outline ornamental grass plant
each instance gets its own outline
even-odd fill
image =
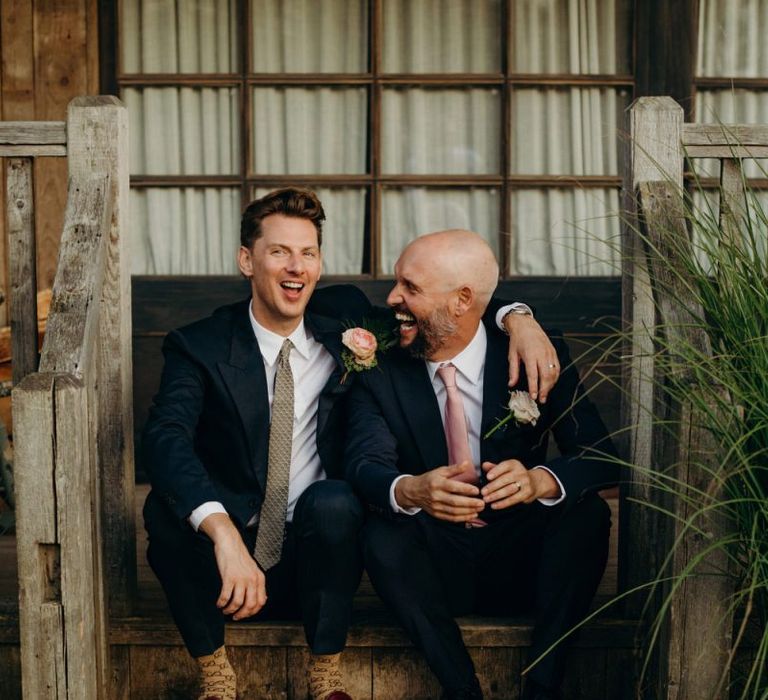
[[[680,477],[679,465],[658,463],[641,475],[656,493],[652,503],[643,504],[656,510],[660,517],[677,520],[677,537],[648,587],[648,609],[654,611],[643,672],[652,656],[651,650],[664,631],[673,598],[684,591],[688,577],[707,577],[713,586],[717,576],[730,579],[727,606],[735,621],[726,672],[710,697],[768,700],[768,257],[765,250],[768,239],[768,198],[754,191],[747,191],[743,208],[736,212],[738,225],[727,234],[720,220],[717,191],[704,191],[698,186],[681,197],[688,236],[681,236],[677,227],[652,233],[644,227],[634,232],[642,239],[651,266],[656,265],[654,297],[657,303],[664,293],[677,306],[676,327],[661,324],[651,331],[654,350],[654,384],[663,406],[689,406],[695,425],[680,424],[689,418],[684,412],[644,406],[640,410],[652,411],[656,431],[674,441],[693,433],[700,437],[691,454],[699,477],[694,484]],[[705,544],[681,565],[673,566],[674,548],[693,533]],[[641,467],[628,465],[630,474]],[[708,524],[721,523],[713,531]]]

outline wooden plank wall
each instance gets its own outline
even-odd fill
[[[98,0],[1,0],[0,9],[0,120],[65,120],[68,101],[79,95],[94,95],[99,93]],[[37,276],[39,289],[50,288],[53,282],[66,201],[67,165],[64,158],[37,158],[34,176],[36,204]],[[0,289],[7,298],[7,249],[5,225],[6,220],[4,198],[0,198]],[[7,303],[0,305],[0,326],[7,324]],[[0,171],[5,172],[4,163],[0,163]]]

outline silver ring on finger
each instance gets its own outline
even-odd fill
[[[548,368],[550,369],[554,369],[556,368],[556,364],[548,364]]]
[[[517,482],[514,482],[517,487],[517,492],[520,492],[522,489],[522,485],[519,481],[515,481]]]

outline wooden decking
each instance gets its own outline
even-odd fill
[[[139,596],[135,616],[111,619],[110,634],[113,674],[112,698],[194,698],[195,669],[169,616],[161,590],[144,557],[145,542],[140,530],[137,545]],[[345,670],[353,697],[358,699],[393,698],[439,698],[439,690],[428,669],[401,630],[393,622],[365,579],[358,594],[355,618],[344,657]],[[307,654],[303,631],[299,623],[246,623],[229,624],[226,637],[247,698],[305,698],[307,691],[304,671]],[[612,700],[630,699],[634,624],[607,615],[588,625],[580,635],[571,655],[566,697]],[[463,635],[476,663],[488,699],[512,700],[519,695],[522,666],[531,631],[528,619],[472,618],[461,619]],[[0,539],[0,687],[2,700],[20,698],[15,538],[3,535]],[[610,498],[614,519],[609,567],[601,584],[598,601],[606,601],[616,590],[617,498]],[[147,486],[137,487],[138,523]]]

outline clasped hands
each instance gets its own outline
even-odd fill
[[[395,499],[398,505],[404,508],[420,508],[436,518],[452,522],[466,522],[476,519],[481,511],[487,506],[494,510],[509,508],[522,503],[529,504],[540,498],[557,498],[560,494],[559,486],[551,473],[544,469],[528,469],[518,460],[510,459],[497,463],[485,462],[481,465],[489,482],[481,488],[455,479],[469,467],[468,462],[436,468],[421,475],[404,477],[398,481],[395,487]]]

